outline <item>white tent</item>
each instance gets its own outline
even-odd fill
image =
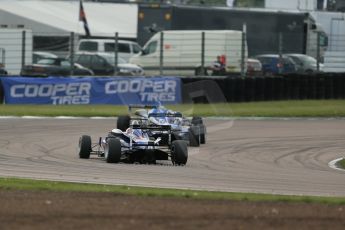
[[[79,21],[79,1],[51,1],[29,0],[0,0],[0,26],[10,28],[22,28],[31,29],[34,35],[46,33],[74,32],[81,35],[85,34],[82,22]],[[120,37],[137,38],[137,20],[138,6],[135,4],[122,4],[91,2],[84,2],[83,4],[87,19],[90,31],[92,36],[113,36],[115,32],[118,32]]]

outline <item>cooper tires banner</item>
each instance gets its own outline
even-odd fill
[[[153,104],[159,101],[164,104],[172,104],[181,103],[181,79],[174,77],[154,77],[150,78],[136,77],[126,78],[118,77],[96,78],[61,78],[57,77],[39,78],[5,77],[0,79],[4,87],[5,104],[53,104],[57,105],[62,104],[134,104],[142,103],[147,104]]]

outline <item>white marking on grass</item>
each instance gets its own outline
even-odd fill
[[[343,171],[345,171],[345,169],[338,167],[337,164],[338,162],[344,159],[345,158],[339,158],[334,160],[333,160],[328,163],[328,166],[333,169]]]

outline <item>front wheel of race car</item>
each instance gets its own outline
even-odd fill
[[[122,131],[126,131],[130,124],[130,116],[128,115],[124,115],[126,116],[119,116],[117,120],[117,128],[121,130]]]
[[[185,165],[187,161],[188,157],[188,151],[187,144],[185,141],[181,140],[176,140],[172,142],[171,149],[171,159],[173,164],[176,165]]]
[[[121,155],[121,143],[119,139],[114,138],[110,138],[107,140],[107,144],[105,148],[105,156],[107,163],[117,163],[120,161]]]
[[[80,137],[79,142],[79,157],[83,159],[87,159],[90,158],[90,154],[92,150],[91,143],[91,137],[87,135],[84,135]]]

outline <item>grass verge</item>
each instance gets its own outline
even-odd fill
[[[345,169],[345,159],[340,160],[338,163],[337,163],[340,168]]]
[[[345,117],[345,100],[300,100],[296,101],[281,101],[261,102],[210,104],[192,104],[172,105],[167,107],[176,111],[180,111],[186,116],[198,115],[199,116],[221,116],[244,117]],[[127,106],[101,105],[0,105],[0,116],[67,116],[90,117],[95,116],[110,117],[127,114]]]
[[[162,197],[185,198],[197,199],[220,200],[251,201],[260,202],[292,202],[315,203],[319,203],[341,205],[345,205],[345,197],[325,197],[303,196],[272,195],[266,194],[237,193],[219,192],[197,191],[189,190],[169,189],[134,187],[127,186],[105,185],[88,184],[80,183],[58,182],[38,180],[11,178],[0,178],[0,189],[15,190],[51,191],[60,192],[104,192],[115,193],[125,195],[133,195],[147,197]]]

